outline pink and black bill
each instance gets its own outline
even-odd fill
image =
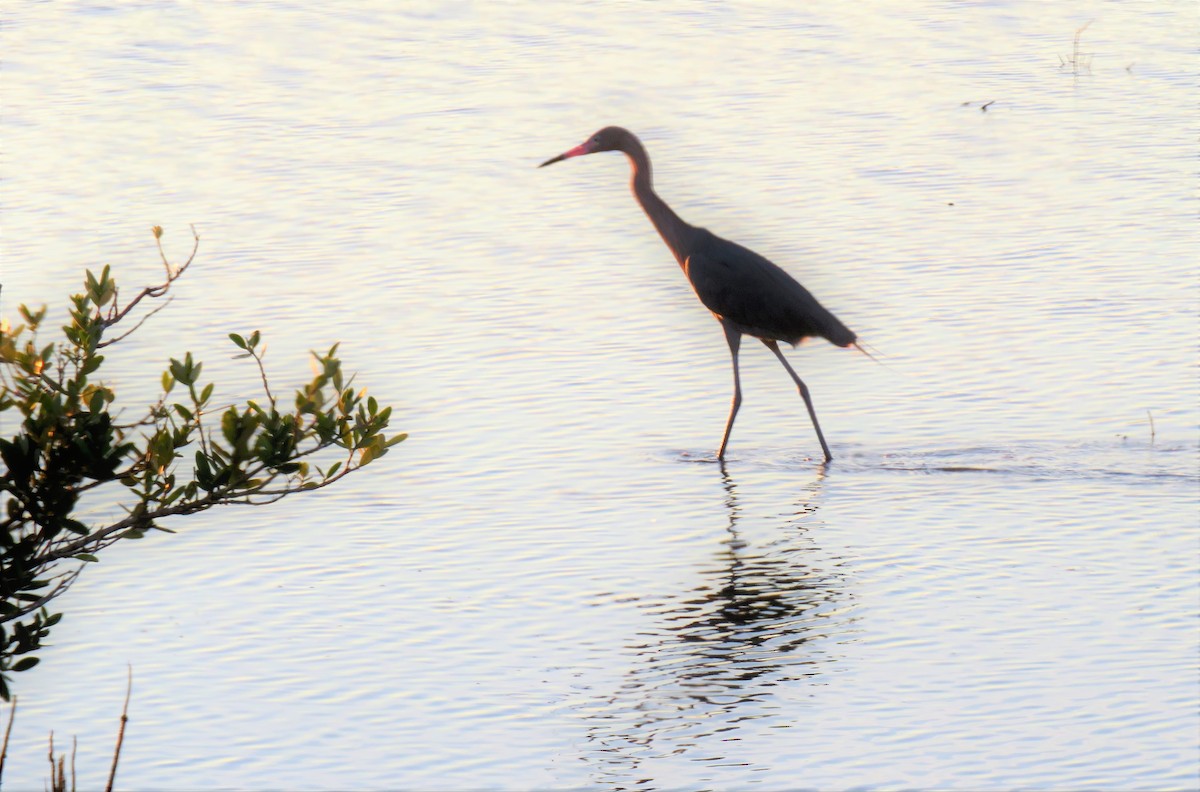
[[[542,163],[539,168],[570,158],[587,154],[592,153],[590,146],[590,140],[565,152]]]

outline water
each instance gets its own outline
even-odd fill
[[[262,329],[277,384],[304,380],[307,351],[341,340],[343,357],[412,439],[343,486],[265,509],[213,512],[175,522],[178,533],[111,550],[60,603],[66,616],[39,668],[16,678],[20,704],[5,777],[14,790],[42,786],[47,736],[79,735],[77,765],[85,786],[105,777],[130,663],[136,680],[118,783],[129,789],[797,788],[1190,789],[1200,784],[1197,499],[1195,142],[1193,4],[871,3],[835,7],[549,6],[542,4],[310,7],[148,3],[25,5],[5,15],[3,315],[21,302],[62,304],[86,268],[110,263],[127,291],[160,275],[149,226],[163,225],[168,253],[184,258],[195,222],[201,249],[171,305],[129,343],[110,373],[133,409],[150,398],[166,358],[191,349],[229,401],[253,397],[256,374],[228,356],[227,332]],[[609,122],[635,129],[649,148],[660,193],[685,217],[783,264],[884,356],[885,365],[818,343],[789,354],[811,390],[837,460],[825,468],[799,398],[771,354],[750,341],[742,349],[744,401],[725,467],[712,463],[731,391],[726,345],[628,193],[626,164],[615,154],[533,168]],[[1062,68],[1075,29],[1094,19],[1080,39],[1091,68]]]

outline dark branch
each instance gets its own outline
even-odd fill
[[[122,309],[118,310],[115,304],[109,316],[103,320],[102,326],[106,328],[114,325],[120,321],[145,297],[160,297],[168,290],[171,284],[183,274],[193,261],[198,250],[199,238],[193,225],[192,229],[194,240],[193,250],[186,261],[179,269],[172,273],[161,244],[161,238],[157,239],[158,248],[167,270],[167,281],[157,286],[144,288],[135,298]]]

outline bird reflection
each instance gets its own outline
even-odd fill
[[[748,747],[739,747],[740,733],[753,721],[791,718],[777,692],[795,696],[796,688],[822,673],[836,657],[837,637],[829,637],[844,623],[848,597],[835,562],[825,561],[807,533],[815,518],[823,470],[788,513],[761,520],[744,514],[736,484],[722,463],[721,472],[729,530],[711,565],[701,570],[702,582],[691,590],[640,603],[656,622],[629,647],[634,661],[617,691],[589,707],[589,756],[605,783],[622,789],[654,786],[651,770],[655,760],[679,755],[703,764],[697,770],[718,766],[755,767]],[[677,765],[671,775],[679,782]]]

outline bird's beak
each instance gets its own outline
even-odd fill
[[[591,153],[586,143],[580,145],[565,152],[544,162],[538,166],[540,168],[566,159]]]

